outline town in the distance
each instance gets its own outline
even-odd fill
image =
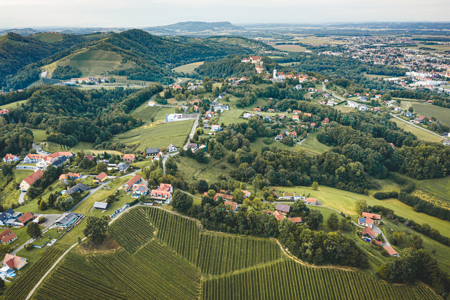
[[[324,24],[258,24],[236,25],[229,22],[183,22],[165,26],[131,28],[52,27],[0,29],[0,216],[0,299],[203,299],[450,299],[450,22],[379,22]]]

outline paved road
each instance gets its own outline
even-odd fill
[[[188,144],[190,143],[190,141],[193,137],[195,133],[196,129],[198,125],[198,121],[200,116],[200,113],[195,120],[190,134],[187,142],[185,146],[184,145],[184,149],[186,149]]]
[[[338,96],[332,92],[327,90],[325,85],[326,84],[322,82],[323,87],[324,91],[331,93],[332,95],[333,96],[343,101],[347,101],[347,100],[342,98],[339,96]]]
[[[26,194],[26,192],[21,192],[19,196],[19,198],[18,203],[21,204],[24,202],[24,198]]]
[[[394,114],[391,113],[390,115],[396,119],[400,121],[404,122],[410,125],[414,126],[419,129],[423,130],[429,133],[439,137],[441,138],[445,138],[443,136],[434,132],[417,125],[407,121],[399,117]]]
[[[383,236],[385,242],[381,245],[384,246],[391,246],[387,238],[380,228],[379,228],[375,225],[374,224],[372,228],[375,233],[380,234]]]

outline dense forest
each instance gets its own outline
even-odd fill
[[[75,67],[73,67],[66,65],[68,66],[57,66],[57,68],[53,71],[52,76],[54,78],[65,80],[65,79],[76,78],[80,77],[82,74],[81,70]]]

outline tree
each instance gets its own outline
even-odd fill
[[[314,190],[318,190],[318,189],[319,186],[317,182],[313,182],[312,187]]]
[[[201,193],[207,192],[208,190],[208,183],[204,180],[199,180],[197,186],[197,190]]]
[[[339,227],[339,220],[336,214],[334,213],[333,213],[328,217],[327,222],[327,224],[330,229],[334,231],[338,229]]]
[[[347,219],[342,218],[341,221],[341,226],[342,230],[347,231],[351,231],[352,225],[351,221]]]
[[[82,240],[81,237],[78,236],[78,245],[81,245]]]
[[[363,212],[368,210],[368,206],[366,201],[364,200],[358,200],[355,205],[356,207],[356,212],[357,210],[358,214],[361,214]]]
[[[87,237],[91,237],[91,238],[94,242],[95,243],[100,244],[105,240],[108,227],[108,221],[104,218],[99,218],[92,216],[91,216],[87,218],[87,223],[86,227],[83,231],[83,234]]]
[[[257,182],[256,178],[254,178],[252,183],[253,185],[254,194],[256,195],[257,191]]]
[[[27,227],[27,231],[28,235],[32,238],[37,238],[41,236],[41,230],[38,224],[36,223],[30,222]]]
[[[96,167],[96,169],[97,173],[106,172],[107,170],[107,164],[105,163],[98,163]]]
[[[193,204],[193,197],[184,193],[179,190],[175,190],[174,194],[173,195],[172,205],[174,209],[180,212],[186,213],[192,206]]]
[[[323,216],[320,211],[316,210],[311,210],[310,214],[309,214],[307,219],[307,223],[310,229],[315,230],[317,230],[319,226],[319,225],[323,223]]]
[[[4,281],[1,279],[0,280],[0,289],[4,289],[5,285]]]
[[[423,248],[423,241],[421,237],[417,234],[414,233],[412,239],[412,241],[411,248],[414,249],[418,250]]]
[[[211,198],[215,198],[214,197],[216,193],[216,191],[212,189],[211,189],[207,192],[207,196]]]
[[[240,188],[236,188],[233,193],[233,200],[239,203],[241,203],[242,202],[244,198],[244,194],[242,190]]]
[[[40,211],[44,211],[47,210],[48,206],[47,208],[47,204],[46,202],[42,200],[40,204],[39,205],[39,209]]]

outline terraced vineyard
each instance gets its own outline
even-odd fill
[[[272,264],[242,272],[229,276],[223,276],[203,281],[201,299],[207,300],[212,299],[216,300],[225,299],[304,299],[372,299],[376,300],[381,299],[409,300],[416,299],[442,299],[421,282],[414,285],[394,285],[385,283],[355,272],[328,268],[313,268],[302,265],[291,260],[284,260]]]
[[[34,298],[37,300],[62,299],[88,299],[97,300],[107,299],[116,300],[127,299],[125,294],[117,289],[111,284],[106,276],[90,262],[88,257],[71,253],[70,252],[64,260],[38,290]]]
[[[158,232],[156,238],[164,242],[172,249],[192,263],[196,264],[200,238],[200,229],[197,222],[188,219],[168,212],[160,209],[150,208],[146,208],[148,212],[148,217],[156,228],[158,228]]]
[[[124,249],[130,253],[134,253],[143,245],[153,238],[154,228],[147,217],[148,210],[144,208],[131,209],[126,213],[126,217],[122,217],[114,221],[111,225],[108,230],[111,235]]]
[[[124,251],[120,250],[110,254],[102,255],[94,255],[92,259],[97,267],[107,276],[109,277],[108,281],[111,282],[127,295],[127,299],[198,299],[200,291],[200,275],[197,269],[191,265],[186,261],[155,241],[152,241],[137,252],[136,256],[133,256]]]
[[[25,299],[26,297],[31,291],[41,278],[49,269],[55,261],[64,251],[56,247],[52,247],[43,253],[42,257],[34,264],[21,276],[13,282],[13,283],[9,288],[5,296],[4,300],[10,300]]]
[[[281,250],[276,242],[266,239],[260,239],[232,236],[234,235],[222,235],[203,233],[200,236],[200,247],[197,260],[197,265],[203,273],[210,274],[216,274],[227,273],[236,270],[253,266],[257,264],[271,261],[281,259]]]

